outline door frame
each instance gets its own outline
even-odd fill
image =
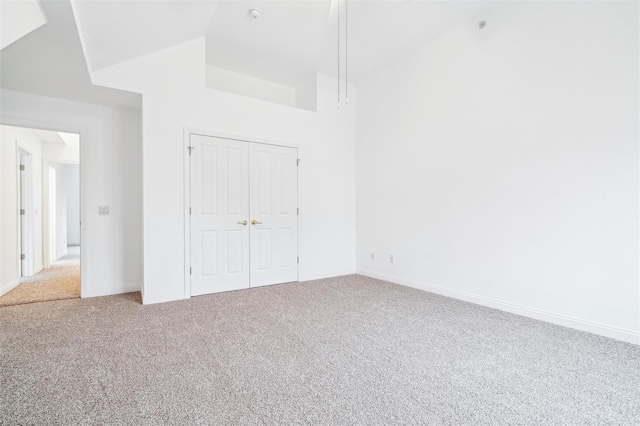
[[[79,147],[80,183],[80,214],[81,224],[85,224],[80,231],[80,248],[81,252],[80,259],[80,298],[88,296],[88,255],[87,257],[88,247],[87,240],[89,237],[84,230],[89,222],[89,216],[86,207],[83,203],[88,199],[88,189],[83,185],[83,181],[86,175],[86,158],[89,154],[89,150],[84,149],[82,141],[88,139],[87,135],[91,133],[89,126],[78,125],[76,122],[68,121],[52,122],[29,118],[21,118],[4,115],[0,112],[0,125],[19,127],[26,128],[78,134],[80,139]],[[43,239],[48,240],[48,233],[46,234],[45,227],[48,220],[48,208],[42,208],[43,232]],[[49,254],[47,245],[43,243],[43,268],[48,260]],[[48,185],[48,178],[43,183],[43,197],[45,190],[45,186]],[[48,164],[43,157],[43,169],[47,168]],[[49,204],[48,196],[43,202],[43,206]],[[43,171],[43,181],[45,174]]]
[[[51,263],[57,260],[56,228],[57,194],[57,171],[49,162],[47,169],[48,175],[44,182],[48,182],[46,191],[42,197],[47,199],[48,219],[43,226],[43,236],[47,234],[47,241],[45,253],[48,253],[46,257],[45,266],[47,268],[51,267]]]
[[[256,143],[297,149],[298,162],[301,162],[301,149],[299,145],[292,143],[288,144],[259,137],[233,135],[205,129],[190,127],[184,127],[183,132],[183,167],[184,173],[183,177],[184,185],[184,207],[183,211],[184,217],[184,298],[187,299],[191,298],[191,222],[190,214],[191,186],[191,168],[189,151],[190,135],[192,134],[249,143]],[[302,221],[302,211],[297,216],[297,224],[298,228],[297,237],[297,248],[298,258],[301,258],[300,248],[301,246],[300,241],[301,237],[300,229],[300,225]],[[298,209],[301,203],[300,192],[300,167],[297,167],[297,187]],[[299,282],[301,263],[297,263],[297,279]]]
[[[18,257],[19,271],[18,278],[34,275],[33,258],[34,253],[33,250],[34,243],[33,238],[34,231],[33,202],[33,184],[32,153],[23,147],[17,141],[17,170],[18,174],[17,178],[18,210]],[[25,209],[25,215],[20,214],[21,209]],[[21,257],[24,253],[25,258],[24,263]],[[20,170],[20,166],[24,166],[24,170]]]

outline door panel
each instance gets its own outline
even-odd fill
[[[190,146],[194,147],[190,156],[191,170],[191,295],[197,295],[286,282],[296,281],[298,273],[297,255],[297,149],[244,142],[191,134]]]
[[[240,223],[249,217],[249,151],[247,143],[237,141],[191,134],[190,145],[195,148],[191,154],[191,257],[192,261],[191,282],[191,295],[196,295],[240,289],[249,287],[249,226]]]
[[[251,265],[251,287],[296,281],[298,273],[297,262],[297,150],[293,148],[259,144],[250,144],[250,161],[251,165],[250,184],[250,206],[252,223],[250,237]]]

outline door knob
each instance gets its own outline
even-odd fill
[[[239,222],[238,223],[238,224],[245,225],[247,225],[247,220],[243,220]]]
[[[262,224],[262,222],[256,221],[255,219],[251,221],[251,224],[254,225],[258,224]]]

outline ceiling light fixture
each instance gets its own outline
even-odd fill
[[[254,8],[249,11],[249,16],[250,16],[254,19],[258,19],[261,15],[261,11],[258,9]]]

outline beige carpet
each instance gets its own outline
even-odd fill
[[[74,299],[80,297],[80,265],[79,246],[69,247],[69,254],[53,264],[51,268],[45,269],[37,274],[30,277],[25,277],[21,279],[21,283],[15,288],[0,298],[0,306],[8,306],[47,301],[67,299]]]
[[[142,306],[139,293],[13,306],[0,309],[0,425],[386,425],[477,426],[638,426],[640,417],[640,346],[634,345],[361,276],[350,276],[288,284],[202,296],[180,301]]]

